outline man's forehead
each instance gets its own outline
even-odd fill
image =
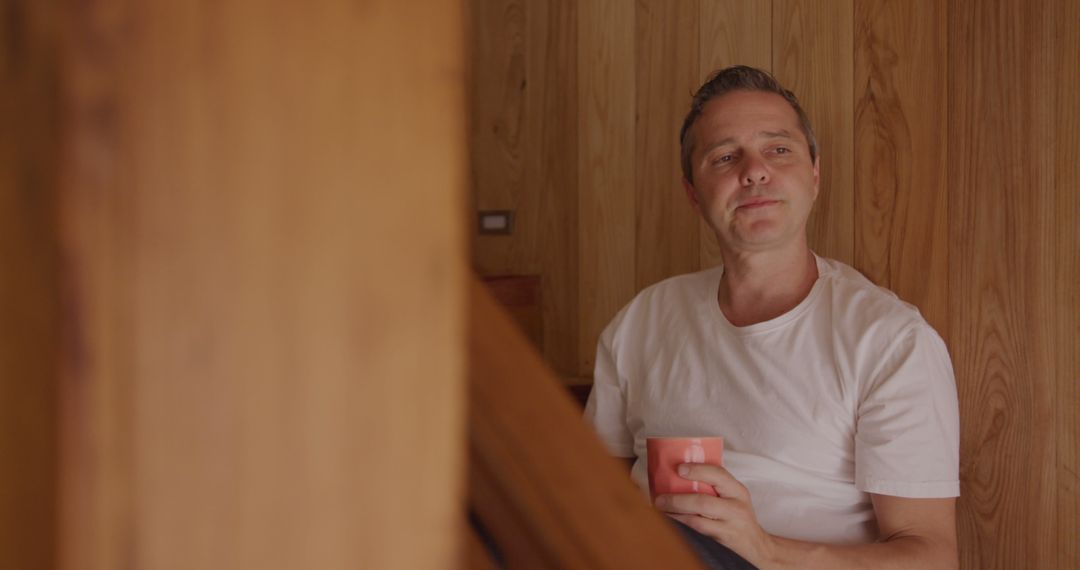
[[[797,113],[785,99],[779,95],[769,92],[736,91],[713,99],[706,104],[694,126],[697,136],[705,140],[722,140],[733,137],[737,134],[744,137],[748,130],[761,137],[803,139]]]

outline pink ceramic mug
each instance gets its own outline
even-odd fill
[[[698,493],[716,496],[715,489],[710,485],[686,479],[678,475],[677,468],[682,463],[700,463],[722,466],[723,439],[719,437],[649,437],[647,441],[647,459],[650,496],[654,500],[660,494],[681,494]]]

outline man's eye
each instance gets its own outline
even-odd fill
[[[729,162],[734,159],[732,154],[723,154],[725,155],[720,155],[714,158],[713,161],[715,163],[725,163]]]
[[[778,154],[786,154],[790,152],[790,149],[786,147],[777,147],[774,151]]]

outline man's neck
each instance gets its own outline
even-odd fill
[[[804,242],[782,250],[747,253],[724,253],[724,270],[717,296],[720,308],[729,321],[736,326],[747,326],[776,318],[791,310],[806,298],[818,276],[815,258]]]

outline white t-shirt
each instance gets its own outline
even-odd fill
[[[789,538],[836,544],[869,543],[879,538],[869,493],[915,498],[958,497],[959,421],[955,383],[946,345],[915,309],[841,262],[817,257],[819,277],[806,299],[781,317],[745,327],[733,327],[718,307],[717,294],[722,267],[672,278],[645,289],[615,317],[603,333],[598,346],[593,388],[585,413],[613,455],[636,458],[631,477],[647,492],[646,438],[653,436],[723,436],[725,467],[749,489],[759,523],[768,533]]]

